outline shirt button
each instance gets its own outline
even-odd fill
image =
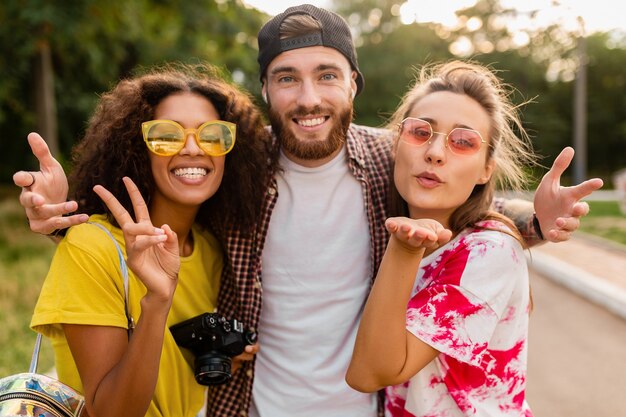
[[[251,378],[253,373],[252,370],[253,369],[249,369],[246,371],[246,375],[250,378]]]

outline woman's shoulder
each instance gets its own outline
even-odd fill
[[[60,243],[62,245],[95,253],[102,251],[108,251],[115,247],[110,236],[112,236],[123,251],[124,249],[124,239],[121,229],[112,225],[107,219],[105,215],[99,214],[89,216],[89,222],[71,227]]]
[[[522,244],[517,237],[517,233],[508,225],[502,221],[495,219],[491,219],[478,222],[472,227],[465,230],[462,237],[463,242],[467,245],[473,246],[474,245],[489,244],[495,246],[513,246],[522,248]]]
[[[88,223],[73,226],[59,244],[52,260],[46,279],[50,288],[61,285],[65,285],[79,291],[87,292],[92,291],[94,282],[98,281],[98,288],[104,288],[103,283],[110,283],[109,288],[119,293],[119,288],[123,288],[120,270],[125,255],[122,251],[121,257],[114,242],[106,231],[118,236],[116,240],[120,237],[122,231],[116,232],[114,227],[103,216],[99,217],[91,216]],[[124,251],[123,238],[119,248]],[[97,225],[101,225],[106,230],[103,230]]]

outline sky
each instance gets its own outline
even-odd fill
[[[578,15],[583,18],[587,32],[604,31],[620,29],[626,33],[626,19],[623,13],[616,10],[616,4],[620,4],[620,0],[559,0],[560,6],[556,7],[550,6],[555,0],[501,0],[502,5],[513,7],[519,11],[539,10],[543,11],[536,20],[549,22],[561,19],[566,25],[576,25]],[[441,23],[448,22],[454,15],[455,8],[461,8],[473,5],[475,0],[408,0],[402,8],[401,16],[404,21],[416,20],[416,11],[418,11],[417,20],[421,22],[425,20]],[[291,6],[306,3],[310,3],[320,7],[328,7],[333,0],[314,1],[310,0],[243,0],[247,4],[272,15],[278,14]]]

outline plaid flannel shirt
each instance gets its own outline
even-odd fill
[[[272,212],[278,198],[276,182],[273,178],[266,192],[266,200],[254,235],[247,235],[235,229],[231,230],[226,238],[226,248],[225,252],[227,257],[222,278],[218,310],[225,316],[238,318],[245,324],[254,328],[258,326],[262,302],[262,253]],[[371,236],[371,246],[370,250],[372,270],[370,274],[372,281],[384,253],[387,241],[387,234],[383,224],[386,218],[387,190],[391,164],[391,135],[386,130],[355,125],[349,127],[346,139],[348,164],[353,175],[361,183]],[[251,401],[252,387],[254,376],[254,360],[247,363],[235,374],[229,383],[210,388],[206,416],[219,417],[247,416]]]

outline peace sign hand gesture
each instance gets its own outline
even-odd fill
[[[138,188],[130,178],[124,176],[123,180],[133,205],[136,222],[111,192],[99,185],[94,186],[94,191],[99,196],[109,209],[122,229],[126,245],[127,264],[147,288],[147,296],[152,295],[164,301],[171,302],[177,283],[180,261],[178,241],[176,233],[166,224],[158,228],[152,224],[147,206]]]

